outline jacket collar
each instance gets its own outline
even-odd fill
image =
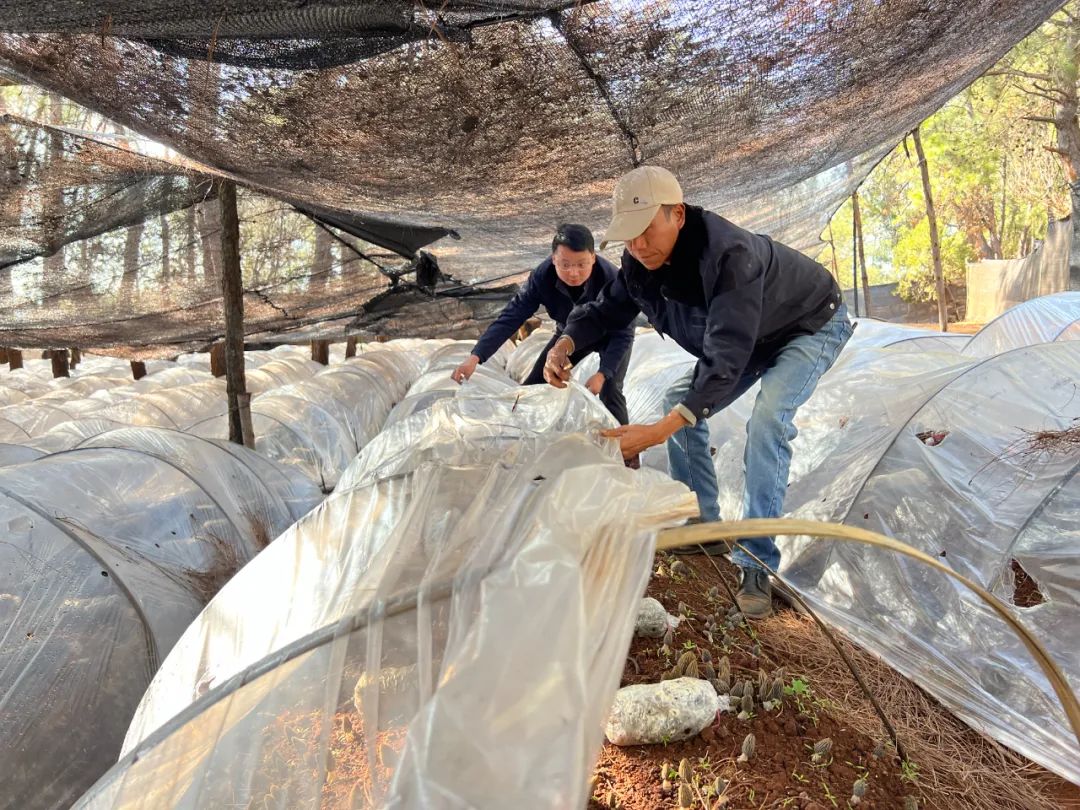
[[[707,232],[704,217],[703,209],[697,206],[685,205],[686,219],[668,261],[662,269],[671,269],[677,272],[681,272],[692,268],[696,273],[708,243]]]
[[[675,296],[670,296],[665,292],[663,297],[673,297],[688,303],[701,297],[701,267],[708,245],[708,237],[703,209],[697,206],[686,205],[686,222],[679,234],[668,261],[655,271],[651,271],[631,256],[628,251],[624,251],[624,264],[630,285],[642,291],[652,289],[676,292]]]

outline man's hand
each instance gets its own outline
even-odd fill
[[[480,362],[480,358],[473,354],[465,361],[451,374],[451,378],[459,384],[470,379]]]
[[[545,381],[557,388],[565,388],[567,383],[571,378],[571,372],[572,366],[569,357],[573,350],[573,341],[569,338],[564,336],[559,338],[554,345],[548,352],[543,372]]]
[[[600,396],[599,395],[606,381],[606,378],[604,374],[599,371],[589,377],[584,386],[594,395]]]
[[[662,443],[679,430],[687,426],[688,422],[677,411],[673,411],[658,422],[647,425],[629,425],[603,431],[601,435],[608,438],[617,438],[620,442],[620,447],[623,458],[628,459],[634,457],[648,448]]]

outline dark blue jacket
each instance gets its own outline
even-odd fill
[[[624,328],[642,311],[660,335],[669,335],[697,360],[691,389],[681,404],[698,420],[725,406],[743,374],[763,371],[779,349],[795,336],[817,332],[835,313],[841,302],[838,286],[824,267],[802,254],[765,236],[751,233],[717,215],[694,206],[686,206],[686,221],[667,264],[651,272],[624,250],[621,271],[598,299],[575,310],[563,331],[579,350],[601,339],[605,333]]]
[[[597,256],[591,273],[576,303],[569,288],[560,280],[550,257],[535,268],[517,293],[479,339],[472,351],[483,363],[530,318],[543,305],[560,333],[565,329],[566,320],[576,305],[594,301],[605,287],[618,277],[618,271],[607,259]],[[600,351],[599,371],[612,381],[624,355],[633,342],[632,318],[630,323],[611,330],[610,337]]]

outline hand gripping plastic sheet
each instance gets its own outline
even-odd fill
[[[1076,642],[1080,618],[1080,568],[1076,555],[1076,518],[1080,492],[1075,437],[1080,421],[1080,400],[1076,380],[1080,362],[1080,341],[1064,341],[1023,347],[981,359],[952,353],[922,354],[885,348],[849,346],[795,421],[799,428],[785,508],[790,515],[849,523],[893,536],[937,557],[998,595],[1044,643],[1076,689],[1080,687],[1080,654]],[[788,538],[780,540],[783,574],[834,625],[932,693],[967,723],[1074,782],[1080,782],[1080,752],[1050,687],[1018,639],[972,594],[917,563],[857,545]],[[741,516],[743,481],[739,471],[753,392],[710,421],[721,490],[721,514],[732,519]],[[1014,560],[1040,592],[1032,604],[1015,591]]]
[[[692,515],[694,504],[686,488],[650,471],[625,470],[613,444],[579,433],[536,433],[530,426],[557,423],[577,413],[581,430],[602,410],[580,387],[566,392],[537,388],[524,409],[509,396],[486,408],[521,439],[512,445],[463,440],[446,426],[450,421],[498,436],[489,419],[477,420],[467,412],[481,401],[466,397],[447,400],[395,426],[396,440],[374,441],[355,463],[363,470],[241,572],[189,629],[152,684],[127,737],[125,756],[79,803],[82,808],[223,806],[461,808],[485,805],[562,808],[583,806],[606,712],[617,685],[651,556],[653,530]],[[452,452],[433,452],[419,423],[427,423],[453,447],[472,450],[459,461]],[[542,418],[542,398],[555,414]]]

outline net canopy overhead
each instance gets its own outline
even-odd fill
[[[6,4],[0,17],[0,70],[63,95],[254,188],[305,205],[448,236],[431,247],[443,272],[465,282],[485,282],[525,271],[545,255],[556,223],[577,220],[599,231],[607,222],[612,181],[638,162],[662,164],[680,176],[688,199],[804,249],[812,247],[825,219],[885,149],[974,78],[1055,10],[1058,1],[906,0],[884,4],[852,0],[818,4],[781,0],[766,5],[740,2],[451,2],[434,12],[417,2],[229,4],[229,11],[173,2],[84,4]],[[428,326],[443,316],[431,308]]]
[[[151,216],[184,208],[211,196],[210,180],[185,171],[182,162],[158,160],[137,153],[123,144],[123,138],[95,133],[92,138],[6,114],[0,116],[0,157],[5,172],[2,180],[3,200],[0,204],[0,269],[39,256],[53,256],[63,245],[143,221]]]

